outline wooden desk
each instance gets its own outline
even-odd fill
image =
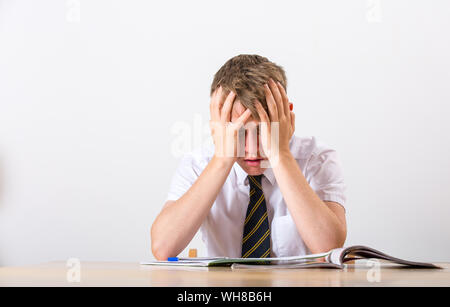
[[[218,286],[222,287],[231,286],[359,286],[450,286],[450,263],[438,264],[446,269],[440,270],[416,269],[407,269],[395,266],[382,264],[380,272],[380,282],[368,282],[367,273],[371,268],[362,263],[349,265],[346,270],[322,269],[309,269],[237,270],[222,267],[214,268],[195,268],[142,266],[136,263],[98,262],[81,262],[81,269],[80,282],[69,283],[66,277],[68,269],[65,262],[54,262],[40,265],[17,267],[0,267],[0,286],[179,286]]]

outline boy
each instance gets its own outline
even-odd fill
[[[283,68],[258,55],[239,55],[227,61],[215,75],[211,88],[211,100],[210,105],[212,138],[215,146],[207,147],[184,156],[174,176],[166,203],[151,227],[152,252],[159,261],[178,255],[189,243],[199,229],[206,245],[208,256],[247,257],[277,257],[317,253],[343,246],[346,238],[345,199],[345,187],[340,166],[334,151],[318,144],[314,138],[301,138],[293,135],[295,128],[295,116],[286,94],[286,77]],[[259,125],[259,130],[250,128],[250,124]],[[245,146],[238,145],[245,139]]]

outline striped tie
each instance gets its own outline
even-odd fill
[[[242,245],[242,258],[263,258],[270,257],[270,231],[265,198],[262,190],[261,181],[262,175],[257,176],[248,176],[248,180],[250,185],[250,201],[247,210],[244,226]]]

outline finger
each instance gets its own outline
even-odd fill
[[[289,116],[290,111],[289,100],[287,96],[286,92],[284,88],[280,82],[277,82],[277,86],[280,92],[282,98],[284,110],[286,114],[286,116]]]
[[[249,109],[245,109],[247,110],[234,122],[232,122],[236,125],[237,129],[241,128],[244,124],[250,117],[252,113],[251,112]]]
[[[266,98],[266,102],[268,107],[269,113],[270,121],[274,122],[278,122],[278,111],[276,103],[275,103],[274,99],[267,99],[267,96]],[[270,90],[268,86],[266,85],[264,86],[266,93],[266,97],[268,92],[269,94],[270,92]]]
[[[222,91],[222,87],[220,85],[214,92],[211,98],[210,108],[211,120],[214,121],[219,121],[220,119],[220,114],[219,101],[218,101]]]
[[[212,96],[213,99],[217,94],[221,87],[222,86],[218,86],[213,92],[211,96]]]
[[[214,102],[217,103],[219,98],[221,95],[223,90],[222,86],[220,86],[214,91],[213,96],[213,98],[212,96]]]
[[[257,99],[255,106],[256,104],[256,108],[261,121],[262,122],[270,123],[270,121],[269,117],[266,112],[262,106],[262,105]]]
[[[219,110],[221,109],[227,96],[225,96],[225,91],[222,86],[221,86],[216,98],[216,102],[218,106]]]
[[[277,85],[273,79],[270,79],[269,82],[269,86],[276,103],[278,111],[278,117],[281,118],[281,116],[287,115],[286,114],[284,108],[283,100],[280,92]]]
[[[264,89],[266,100],[267,105],[269,110],[270,117],[274,122],[279,120],[280,111],[277,106],[277,104],[273,95],[268,85],[266,84],[264,84]],[[272,108],[272,111],[270,111],[270,108]]]
[[[236,94],[232,91],[231,90],[227,97],[220,112],[221,114],[220,116],[221,122],[230,122],[231,116],[231,112],[235,97],[236,97]]]

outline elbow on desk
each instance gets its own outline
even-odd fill
[[[346,238],[345,236],[337,238],[335,241],[327,242],[322,242],[322,244],[320,244],[313,246],[309,247],[311,253],[315,254],[318,253],[324,253],[337,248],[341,248],[344,246]]]
[[[155,233],[154,227],[152,227],[150,237],[151,235],[151,251],[156,260],[161,261],[167,260],[169,257],[173,257],[176,256],[170,249],[167,243],[160,239],[158,237]]]
[[[156,260],[160,261],[164,261],[168,259],[170,257],[169,254],[161,250],[162,249],[155,248],[153,244],[152,245],[152,253]]]
[[[165,260],[171,256],[167,250],[165,250],[164,246],[157,241],[152,238],[151,247],[151,249],[152,253],[156,260],[160,261]]]
[[[311,249],[310,250],[311,253],[314,254],[326,253],[333,249],[342,248],[343,246],[343,244],[333,244],[331,245],[327,245]]]

